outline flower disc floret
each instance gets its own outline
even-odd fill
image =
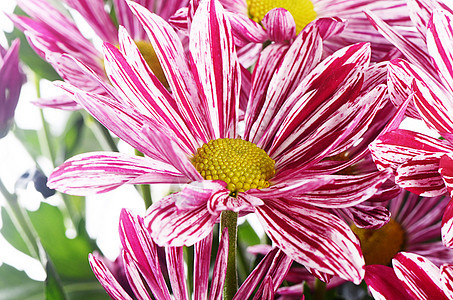
[[[269,186],[269,179],[275,175],[275,162],[269,157],[265,151],[261,149],[251,142],[240,139],[232,139],[227,138],[212,140],[198,149],[193,159],[193,163],[197,170],[205,180],[221,180],[227,183],[227,187],[233,194],[255,188],[265,188]]]
[[[399,252],[403,250],[405,238],[405,231],[398,222],[392,219],[386,224],[378,229],[369,229],[359,228],[354,225],[351,228],[353,232],[357,235],[360,241],[362,251],[366,265],[371,265],[375,264],[386,265],[390,264],[393,257]]]
[[[309,0],[247,0],[247,4],[249,15],[249,17],[258,23],[262,20],[266,13],[275,8],[283,8],[290,12],[294,19],[296,24],[296,29],[299,33],[307,24],[316,19],[317,15],[314,9],[313,3]]]

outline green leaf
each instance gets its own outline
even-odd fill
[[[54,264],[56,269],[62,280],[69,279],[75,280],[76,279],[93,279],[94,277],[88,262],[88,254],[93,251],[89,241],[85,238],[79,236],[73,239],[66,238],[65,232],[64,219],[62,213],[58,208],[42,202],[40,208],[34,212],[29,212],[30,218],[34,227],[37,232],[43,246]]]
[[[8,265],[4,264],[0,266],[0,299],[5,300],[15,300],[19,299],[24,300],[42,300],[44,296],[44,286],[43,282],[33,280],[28,277],[25,272],[16,269]]]
[[[30,253],[26,244],[17,230],[5,208],[1,207],[1,217],[3,225],[0,231],[3,236],[13,247],[22,252],[30,256],[31,256],[31,253]],[[0,283],[1,285],[1,281],[0,279]],[[1,296],[0,299],[2,299]]]
[[[41,151],[41,147],[39,141],[38,132],[35,130],[28,130],[22,129],[16,126],[13,129],[13,133],[14,133],[17,139],[19,139],[26,149],[32,158],[36,161],[38,157],[42,155]]]
[[[260,238],[256,233],[255,231],[248,221],[247,220],[238,226],[238,240],[242,243],[248,246],[256,245],[261,243]]]
[[[45,61],[32,49],[27,40],[24,34],[19,30],[16,27],[12,32],[8,33],[5,32],[6,40],[7,38],[9,44],[18,37],[21,42],[19,54],[20,58],[25,64],[29,66],[31,70],[37,74],[40,78],[44,78],[52,81],[57,80],[61,80],[61,78],[50,64]],[[15,7],[14,14],[19,15],[26,15],[19,7]]]
[[[62,283],[51,262],[47,262],[46,267],[47,279],[46,277],[45,284],[45,291],[46,299],[49,300],[62,300],[67,299],[67,298],[64,291],[62,287]]]

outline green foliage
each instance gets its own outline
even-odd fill
[[[15,134],[16,138],[20,140],[23,145],[32,158],[36,161],[38,157],[42,155],[39,141],[38,132],[35,130],[28,130],[22,129],[16,126],[15,126],[13,130],[14,135]]]
[[[31,256],[31,255],[25,242],[22,238],[20,233],[18,232],[5,208],[1,207],[1,217],[3,225],[0,231],[3,236],[13,247],[27,255]],[[1,285],[1,279],[0,282]]]
[[[0,266],[0,299],[5,300],[15,300],[19,299],[24,300],[42,300],[44,296],[44,286],[42,282],[36,281],[31,279],[27,276],[25,272],[17,270],[15,268],[5,264]]]
[[[54,266],[53,266],[51,261],[48,261],[46,267],[46,271],[47,277],[45,281],[45,291],[46,299],[49,300],[60,300],[67,299],[66,295],[62,287],[62,284],[57,273],[56,272]]]
[[[57,271],[61,278],[82,279],[93,278],[93,274],[88,263],[88,254],[94,250],[88,240],[82,237],[76,237],[72,239],[66,238],[65,231],[64,219],[61,211],[56,207],[42,202],[40,208],[34,212],[29,212],[30,218],[34,227],[37,232],[43,246],[54,264]]]

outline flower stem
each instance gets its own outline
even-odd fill
[[[146,210],[147,209],[152,205],[152,201],[151,188],[149,184],[142,184],[138,186],[141,191],[144,202]],[[135,149],[135,154],[138,156],[144,157],[144,154],[139,151]]]
[[[220,232],[222,232],[224,228],[228,228],[229,240],[229,245],[227,266],[227,270],[224,287],[223,300],[231,300],[236,293],[238,288],[237,269],[236,250],[237,252],[237,225],[238,213],[231,211],[223,211],[221,215],[221,221]]]
[[[86,113],[83,113],[83,116],[85,123],[86,126],[91,129],[91,130],[103,149],[115,152],[119,152],[119,150],[117,146],[108,129],[106,128],[100,123],[90,115]]]
[[[325,298],[326,286],[326,284],[320,280],[318,279],[316,279],[315,282],[314,299],[317,300],[321,300]]]
[[[23,209],[18,203],[16,194],[11,194],[6,188],[0,178],[0,191],[3,195],[6,200],[6,205],[5,207],[16,229],[25,243],[31,255],[35,258],[40,261],[43,267],[45,267],[46,261],[45,257],[43,257],[43,253],[38,240],[37,235],[32,228],[31,223]]]

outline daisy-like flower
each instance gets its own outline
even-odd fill
[[[406,0],[390,0],[378,1],[363,0],[357,1],[345,0],[341,1],[329,0],[244,0],[228,1],[220,0],[227,11],[232,24],[237,43],[242,46],[251,43],[261,43],[271,40],[277,42],[282,42],[294,39],[301,30],[311,22],[316,20],[320,27],[324,38],[328,39],[324,50],[329,54],[345,46],[359,42],[368,41],[372,43],[373,55],[376,60],[387,57],[389,51],[394,48],[387,40],[375,32],[363,11],[368,9],[373,11],[387,22],[394,25],[403,26],[411,23],[407,13]],[[322,31],[327,27],[336,28],[334,34],[328,30]],[[250,46],[245,49],[250,50]]]
[[[5,49],[0,45],[0,122],[0,138],[6,136],[13,122],[14,114],[19,97],[21,88],[26,79],[19,65],[19,40],[14,40],[9,49]]]
[[[245,119],[244,138],[238,136],[238,110],[240,95],[241,75],[229,22],[217,1],[202,1],[196,12],[191,26],[188,65],[183,47],[175,32],[163,19],[134,3],[128,2],[146,30],[167,78],[172,94],[167,91],[146,64],[135,44],[125,30],[120,30],[120,49],[108,43],[104,44],[107,74],[116,91],[108,97],[85,92],[67,84],[61,86],[74,93],[78,102],[114,133],[147,156],[143,158],[115,153],[90,153],[74,157],[55,170],[50,177],[48,185],[63,192],[81,195],[91,192],[106,192],[125,183],[189,183],[180,191],[152,204],[145,221],[158,245],[179,246],[193,244],[208,236],[223,210],[245,213],[255,212],[264,228],[275,244],[291,258],[316,271],[336,275],[359,284],[363,276],[363,260],[356,237],[346,223],[324,208],[341,208],[355,205],[372,196],[389,175],[386,170],[356,175],[330,175],[347,166],[351,161],[323,160],[359,145],[366,150],[359,140],[363,137],[365,141],[372,137],[365,135],[386,99],[386,85],[375,84],[376,74],[382,74],[382,68],[369,67],[370,45],[363,43],[342,49],[321,62],[322,42],[316,26],[308,26],[289,48],[267,47],[255,68]]]
[[[412,253],[402,252],[397,254],[392,261],[393,269],[389,267],[380,265],[375,265],[367,266],[365,280],[371,293],[375,299],[396,299],[453,299],[453,266],[450,264],[443,264],[440,268],[435,265],[428,259],[422,256]]]
[[[375,264],[386,265],[390,264],[391,260],[398,252],[405,251],[421,255],[427,258],[437,265],[453,261],[453,250],[445,247],[441,241],[441,219],[450,198],[441,196],[432,198],[420,197],[415,194],[407,192],[402,192],[398,197],[389,201],[387,207],[391,214],[391,219],[387,224],[377,229],[368,229],[362,228],[352,225],[352,229],[360,239],[361,243],[362,252],[364,256],[366,265],[371,265]]]
[[[86,75],[71,59],[67,58],[64,54],[77,58],[107,82],[101,51],[81,33],[73,20],[59,11],[45,0],[17,0],[18,5],[30,16],[9,15],[18,28],[23,31],[34,50],[44,59],[49,62],[64,80],[86,91],[103,93],[104,89],[94,80]],[[118,46],[118,30],[105,8],[104,0],[66,0],[62,1],[82,16],[101,40]],[[165,79],[153,49],[146,37],[146,33],[132,13],[124,0],[114,0],[113,2],[116,18],[119,24],[126,27],[153,71],[164,83]],[[187,0],[154,1],[150,0],[138,0],[137,2],[152,10],[166,20],[180,7],[187,5]],[[80,108],[68,94],[48,99],[38,99],[35,104],[42,107],[48,107],[71,110]]]
[[[168,290],[158,255],[157,246],[152,239],[141,217],[135,216],[123,209],[120,218],[120,235],[123,249],[121,254],[128,283],[132,289],[134,295],[129,295],[119,281],[103,261],[94,255],[89,256],[90,264],[96,276],[112,299],[125,300],[130,299],[134,296],[138,299],[152,299],[150,293],[157,299],[222,299],[225,280],[228,254],[228,231],[224,230],[221,237],[211,279],[210,289],[208,290],[212,244],[212,233],[194,245],[193,295],[189,295],[186,280],[183,253],[183,247],[165,247],[166,267],[172,293]],[[253,299],[273,299],[275,292],[282,282],[292,262],[282,251],[275,248],[267,254],[247,278],[235,294],[233,299],[248,299],[258,287]]]
[[[453,109],[453,72],[451,65],[453,61],[451,55],[453,31],[451,25],[453,14],[444,10],[434,10],[431,18],[427,20],[422,18],[427,12],[423,10],[418,14],[420,22],[416,28],[423,28],[423,24],[427,24],[426,33],[427,51],[429,55],[425,53],[423,49],[417,48],[379,20],[374,19],[381,31],[386,33],[409,59],[412,63],[402,60],[394,60],[389,66],[389,88],[392,100],[403,109],[407,108],[408,114],[422,119],[427,126],[437,131],[443,139],[434,138],[424,134],[402,129],[395,129],[383,135],[376,141],[369,146],[378,168],[393,167],[397,183],[402,187],[412,192],[425,196],[432,196],[441,195],[451,190],[451,166],[453,147],[452,141],[453,125],[452,113]],[[427,56],[432,62],[427,63]]]

